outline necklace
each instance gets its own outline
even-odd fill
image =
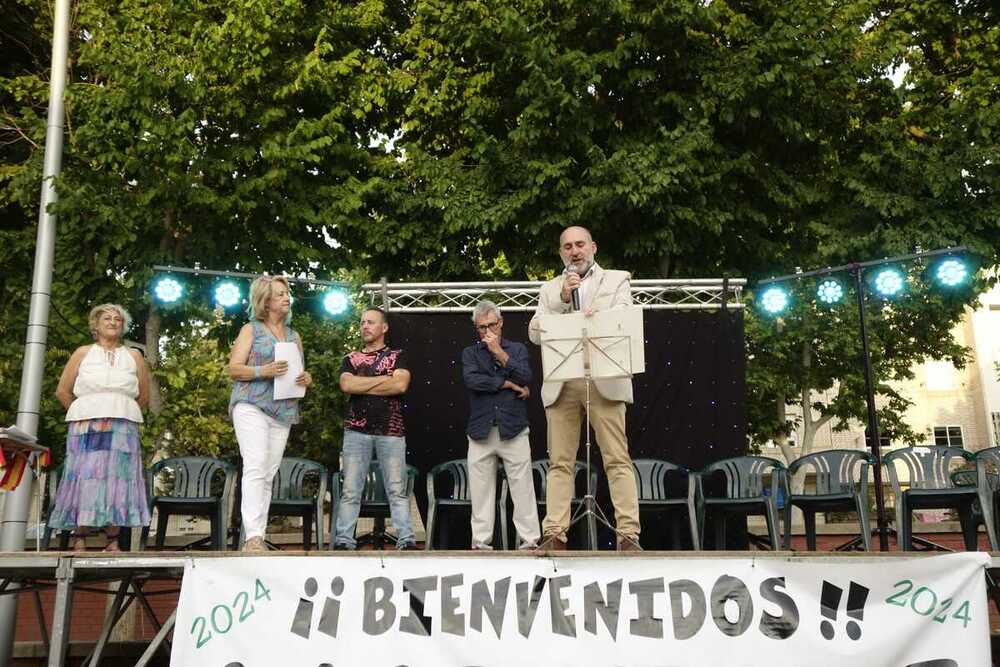
[[[105,348],[101,346],[106,362],[112,367],[116,366],[115,365],[117,348],[109,349]]]
[[[279,336],[277,332],[270,323],[265,321],[264,323],[266,327],[275,339],[279,341],[285,341],[284,329],[282,332],[282,335]]]

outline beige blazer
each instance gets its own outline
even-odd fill
[[[580,304],[582,309],[592,308],[595,312],[633,305],[628,271],[604,270],[595,264],[592,275],[586,280],[593,282],[587,287],[585,303]],[[571,304],[562,302],[561,297],[564,276],[560,275],[541,286],[537,308],[529,324],[529,339],[536,345],[540,345],[540,315],[568,313],[572,310]],[[594,386],[605,399],[615,401],[633,402],[633,389],[631,379],[627,378],[594,380]],[[556,402],[562,390],[563,382],[543,382],[541,395],[545,408]]]

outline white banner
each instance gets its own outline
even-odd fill
[[[959,553],[932,557],[788,559],[765,558],[549,557],[531,558],[420,556],[239,557],[190,560],[186,566],[173,638],[172,667],[351,667],[586,666],[828,666],[962,667],[991,665],[984,569],[990,559],[984,553]]]

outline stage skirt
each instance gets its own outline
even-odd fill
[[[64,472],[59,484],[54,510],[50,513],[48,527],[66,530],[81,526],[99,527],[108,526],[146,526],[150,522],[142,465],[138,423],[122,419],[100,418],[69,422]]]

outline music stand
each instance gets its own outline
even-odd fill
[[[642,309],[636,306],[595,313],[588,317],[580,312],[565,314],[547,314],[540,316],[540,337],[542,353],[543,382],[560,382],[584,378],[586,390],[585,406],[586,426],[586,494],[570,520],[570,527],[584,519],[596,519],[621,537],[625,538],[610,522],[595,501],[591,478],[590,391],[592,380],[630,378],[644,371],[644,357]],[[589,545],[591,550],[597,550],[596,530],[589,531]]]

